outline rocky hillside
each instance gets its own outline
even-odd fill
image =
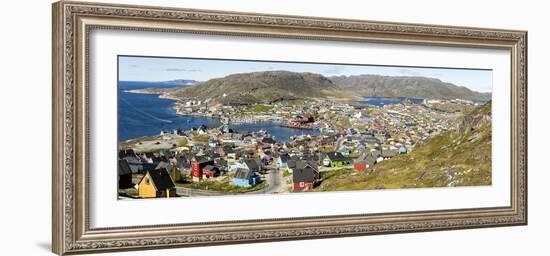
[[[328,78],[336,85],[344,90],[351,91],[363,96],[392,97],[402,97],[426,99],[429,98],[436,99],[455,99],[457,98],[471,100],[488,100],[492,97],[490,93],[481,93],[473,91],[467,88],[444,82],[438,79],[434,78],[411,76],[391,76],[369,75],[358,75],[356,76],[335,76]]]
[[[355,99],[350,93],[341,90],[327,78],[319,74],[307,73],[300,73],[285,71],[267,71],[261,72],[234,74],[221,78],[213,79],[197,84],[193,86],[170,91],[166,93],[168,97],[180,99],[191,99],[210,100],[216,102],[227,104],[236,104],[269,103],[285,100],[306,99]]]
[[[338,176],[334,176],[322,182],[316,190],[322,191],[329,190],[351,190],[429,187],[472,186],[491,185],[492,179],[492,164],[491,107],[490,103],[476,109],[462,119],[459,130],[438,135],[415,149],[411,153],[397,156],[374,166],[372,173],[368,174],[363,173],[352,175],[351,171]]]

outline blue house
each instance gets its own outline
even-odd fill
[[[255,171],[249,169],[241,168],[240,168],[236,171],[235,176],[232,180],[233,184],[240,187],[250,187],[255,185],[261,182],[261,178],[260,177]]]
[[[350,153],[351,155],[351,150],[347,149],[348,148],[345,148],[341,149],[337,152],[345,156],[349,155]]]

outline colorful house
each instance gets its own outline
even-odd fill
[[[168,172],[164,169],[153,170],[147,171],[143,178],[140,180],[138,188],[138,194],[140,198],[172,197],[176,196],[176,190],[175,185]]]
[[[207,158],[199,157],[197,156],[192,158],[191,163],[191,174],[193,181],[199,181],[202,179],[203,175],[203,168],[208,165],[215,165],[214,160]]]
[[[319,178],[319,173],[317,164],[315,162],[303,160],[296,161],[296,166],[293,170],[292,174],[293,182],[293,191],[302,191],[312,189],[314,188],[316,182]]]
[[[210,165],[206,165],[203,169],[203,177],[208,178],[216,177],[219,176],[220,172],[219,168],[215,167],[217,166]]]
[[[374,163],[375,163],[376,159],[377,158],[370,154],[364,154],[366,155],[362,155],[358,158],[354,160],[354,170],[357,171],[366,171],[370,168],[371,168]]]
[[[240,168],[236,171],[235,176],[232,180],[233,184],[240,187],[250,187],[255,185],[261,182],[261,178],[260,177],[255,171],[245,168]]]
[[[351,150],[346,148],[343,148],[339,150],[338,153],[342,154],[344,156],[350,155],[351,154]]]
[[[328,152],[323,160],[323,165],[327,167],[342,167],[351,164],[351,160],[348,158],[344,157],[341,153],[337,152]]]

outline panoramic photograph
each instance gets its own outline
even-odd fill
[[[482,186],[490,186],[492,182],[492,70],[433,67],[418,67],[238,60],[129,56],[118,56],[118,200],[154,198],[345,191]]]

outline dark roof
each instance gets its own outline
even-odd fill
[[[250,170],[256,171],[260,171],[261,167],[261,163],[260,159],[256,158],[249,158],[244,160],[245,163]]]
[[[304,160],[300,160],[296,162],[296,168],[293,169],[293,181],[294,183],[299,182],[313,182],[318,178],[319,172],[318,174],[317,164],[313,162]]]
[[[191,161],[192,158],[195,157],[195,154],[191,152],[185,152],[187,153],[183,153],[182,156],[183,157],[188,161]]]
[[[296,165],[297,159],[290,159],[287,161],[287,165],[289,169],[290,168],[292,169],[296,167]]]
[[[200,155],[202,156],[196,156],[194,157],[197,162],[197,163],[202,164],[212,161],[214,160],[212,158],[211,160],[208,156],[204,155]]]
[[[338,152],[329,152],[328,154],[327,152],[327,157],[332,161],[349,161],[349,159],[345,157],[340,153]]]
[[[174,165],[169,162],[161,162],[154,168],[157,169],[161,169],[163,168],[167,170],[168,171],[172,171],[172,170],[174,167]]]
[[[268,137],[264,137],[262,140],[262,143],[273,144],[277,142],[272,138]]]
[[[282,163],[287,163],[289,159],[290,160],[291,159],[290,155],[286,154],[282,154],[278,157],[280,157]]]
[[[154,170],[156,166],[155,164],[147,163],[134,163],[130,162],[128,163],[133,173],[144,173],[149,170]]]
[[[191,166],[188,159],[184,156],[183,155],[176,158],[177,162],[176,166],[179,168],[183,169],[190,168]]]
[[[219,158],[221,159],[216,159],[215,162],[216,165],[223,166],[227,166],[228,162],[226,160]]]
[[[175,185],[169,174],[166,169],[163,168],[161,169],[152,170],[148,171],[149,175],[151,178],[153,183],[157,190],[161,190],[170,189],[175,187]]]
[[[304,160],[312,161],[316,162],[319,161],[319,154],[315,153],[308,153],[310,154],[305,154],[300,158]]]
[[[304,160],[300,160],[296,162],[296,169],[303,169],[309,166],[310,167],[314,169],[314,171],[318,172],[318,164],[314,161]]]
[[[174,157],[174,152],[167,150],[166,150],[162,152],[163,156],[167,157],[168,158]]]
[[[132,150],[134,149],[127,149],[123,150],[120,150],[118,153],[119,158],[130,157],[135,157],[136,155],[134,151]]]
[[[364,154],[359,157],[353,161],[355,162],[353,163],[358,163],[371,164],[375,162],[376,158],[377,157],[370,153],[368,154]]]
[[[210,171],[218,169],[216,166],[210,165],[206,165],[203,169],[203,171]]]
[[[236,171],[235,176],[235,178],[239,179],[243,179],[248,180],[253,175],[254,171],[248,169],[240,168]]]
[[[119,160],[118,163],[118,174],[119,176],[122,175],[132,174],[132,171],[127,161],[125,160]]]
[[[233,147],[229,146],[223,146],[222,148],[226,155],[227,154],[235,153],[235,149],[234,151]]]
[[[154,163],[156,163],[165,162],[169,160],[164,156],[154,156],[152,159]]]

